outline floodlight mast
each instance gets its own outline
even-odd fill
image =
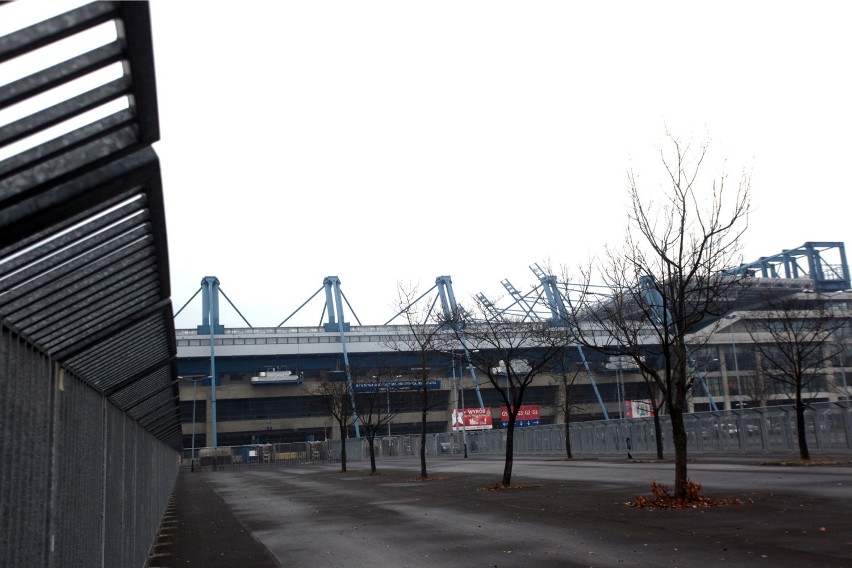
[[[354,428],[356,438],[360,438],[359,419],[356,407],[354,390],[345,337],[345,331],[349,329],[349,324],[344,322],[342,295],[340,288],[340,279],[336,276],[327,276],[323,282],[326,294],[326,301],[328,317],[328,322],[325,326],[326,331],[331,332],[335,331],[339,332],[345,369],[352,407]],[[338,320],[335,321],[335,314]]]
[[[474,366],[471,361],[470,352],[463,329],[463,324],[460,311],[455,299],[450,276],[446,275],[437,277],[435,283],[437,286],[445,321],[450,322],[460,342],[464,352],[475,390],[480,408],[484,408],[484,404],[476,375]]]
[[[217,425],[216,384],[215,353],[215,334],[224,334],[224,326],[219,324],[219,305],[218,298],[220,281],[214,276],[205,276],[201,283],[202,299],[202,323],[197,328],[197,335],[209,334],[210,348],[211,407],[212,436],[211,440],[213,449],[218,448]]]
[[[563,327],[570,319],[570,313],[565,304],[564,298],[558,288],[558,282],[555,276],[546,274],[536,262],[529,267],[535,275],[539,278],[540,284],[544,290],[551,312],[551,325],[558,327]],[[595,381],[587,360],[583,349],[581,345],[577,342],[576,347],[589,381],[592,386],[605,420],[609,421],[609,416]]]
[[[512,284],[508,279],[504,279],[501,283],[507,291],[515,299],[515,304],[519,305],[523,309],[525,318],[532,318],[536,317],[534,309],[534,304],[530,304],[527,300],[526,296],[521,295],[520,293]]]

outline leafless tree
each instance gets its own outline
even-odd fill
[[[403,285],[398,283],[397,316],[404,318],[406,331],[390,340],[389,345],[393,350],[411,353],[417,358],[418,364],[414,367],[415,377],[419,384],[421,418],[420,433],[420,447],[421,479],[427,479],[426,446],[426,436],[428,412],[435,406],[431,400],[429,388],[432,376],[430,366],[435,353],[447,347],[447,335],[442,316],[435,309],[435,303],[417,303],[418,295],[416,287]]]
[[[530,321],[524,318],[504,313],[494,313],[480,303],[476,320],[446,322],[449,328],[455,330],[459,340],[468,341],[471,347],[469,354],[471,363],[481,375],[485,376],[506,406],[508,412],[505,463],[500,485],[507,487],[511,485],[513,462],[513,440],[516,421],[527,389],[536,377],[551,370],[554,358],[565,349],[565,333],[555,333],[553,325],[545,321]],[[461,309],[459,313],[468,313]]]
[[[377,435],[383,433],[394,418],[400,413],[411,407],[411,390],[407,389],[406,381],[391,366],[372,370],[352,377],[355,405],[360,426],[360,433],[367,439],[370,455],[371,473],[375,474],[377,470],[375,451],[375,442]]]
[[[842,352],[843,344],[837,341],[835,334],[846,325],[848,316],[842,317],[841,313],[831,309],[831,304],[823,297],[818,297],[814,294],[796,294],[767,298],[761,310],[751,310],[743,323],[759,356],[762,374],[781,386],[783,391],[790,393],[795,402],[798,447],[801,459],[806,460],[810,458],[805,427],[805,396],[807,392],[826,391],[828,386],[820,384],[820,379],[825,379],[835,360]]]
[[[654,438],[655,442],[656,457],[660,460],[664,459],[664,451],[662,430],[662,426],[660,417],[664,408],[665,399],[659,396],[654,377],[637,366],[631,360],[630,369],[637,371],[640,375],[646,389],[654,426],[655,434]]]
[[[317,397],[323,408],[329,412],[338,425],[341,441],[341,471],[347,472],[346,440],[348,435],[348,427],[352,423],[353,409],[352,398],[347,383],[343,381],[334,381],[327,379],[322,379],[311,389],[311,393]]]
[[[580,292],[570,304],[574,308],[569,324],[576,339],[581,345],[609,356],[611,361],[617,361],[622,370],[627,369],[639,372],[648,391],[648,397],[652,404],[657,459],[664,459],[661,417],[666,399],[658,393],[658,378],[654,372],[661,358],[661,350],[648,342],[647,338],[654,335],[654,330],[647,318],[646,312],[640,307],[641,295],[635,284],[628,259],[608,250],[604,262],[599,264],[606,293],[592,292],[588,283],[593,273],[593,267],[586,268],[580,277],[584,282]],[[564,277],[565,293],[568,298],[576,289],[570,283],[567,273]]]
[[[608,249],[605,257],[585,271],[586,284],[598,281],[612,289],[607,300],[586,294],[579,301],[578,334],[612,352],[632,357],[644,375],[651,377],[661,392],[671,420],[675,460],[674,496],[685,497],[687,486],[687,435],[683,418],[690,390],[694,386],[696,377],[690,361],[696,331],[727,310],[738,288],[739,277],[724,275],[724,269],[741,264],[739,240],[746,226],[749,209],[750,177],[744,173],[732,193],[725,172],[714,178],[704,187],[701,178],[708,149],[706,142],[696,147],[668,135],[668,148],[661,148],[660,155],[665,175],[663,188],[647,194],[640,190],[639,177],[632,171],[628,173],[629,225],[624,246]],[[601,328],[606,339],[589,336],[593,327]]]
[[[774,399],[783,393],[778,382],[774,381],[763,372],[762,367],[762,363],[759,349],[752,347],[752,353],[755,364],[754,372],[740,376],[739,381],[739,387],[744,395],[751,401],[759,406],[766,406],[769,400]]]
[[[664,459],[664,453],[662,429],[661,421],[660,417],[663,411],[665,399],[659,396],[657,391],[656,384],[654,377],[640,369],[640,372],[648,393],[648,400],[650,401],[655,433],[655,441],[656,457],[660,460]]]
[[[568,459],[573,459],[570,437],[570,427],[572,412],[576,409],[581,406],[576,402],[574,394],[574,387],[578,379],[581,375],[581,368],[574,365],[571,358],[564,351],[558,358],[558,367],[553,370],[554,377],[553,381],[559,388],[559,392],[556,406],[564,421],[564,431],[566,455]]]

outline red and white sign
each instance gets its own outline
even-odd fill
[[[540,405],[521,405],[516,420],[540,420]],[[508,421],[508,413],[506,407],[501,407],[501,420]]]
[[[635,400],[626,402],[626,414],[627,418],[632,418],[648,416],[653,416],[654,414],[653,406],[651,400],[645,399],[647,400]]]
[[[540,405],[521,405],[517,414],[515,424],[516,427],[538,426],[540,423]],[[504,429],[508,426],[509,416],[506,407],[501,407],[501,425]]]
[[[452,431],[469,430],[474,430],[493,429],[491,407],[487,408],[465,408],[462,412],[452,411]]]

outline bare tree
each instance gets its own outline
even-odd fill
[[[824,297],[816,297],[812,294],[797,294],[767,298],[761,309],[749,311],[743,323],[759,356],[762,375],[782,386],[783,391],[789,392],[795,403],[797,435],[800,458],[806,460],[810,458],[805,427],[805,393],[828,390],[827,385],[820,384],[830,371],[834,361],[842,352],[843,344],[836,341],[835,333],[846,325],[847,319],[831,309],[830,303]]]
[[[571,304],[574,308],[569,324],[577,341],[586,347],[607,355],[623,369],[628,368],[639,372],[648,391],[648,397],[652,404],[657,459],[664,459],[662,427],[660,418],[667,398],[659,395],[658,378],[654,372],[661,359],[661,351],[655,344],[656,339],[649,343],[647,337],[654,337],[654,329],[641,306],[641,292],[637,288],[629,259],[608,249],[606,258],[599,264],[602,280],[606,282],[607,294],[592,293],[588,282],[593,276],[592,265],[583,271],[581,278],[585,281],[580,294]],[[567,277],[564,281],[566,297],[570,295],[572,288]]]
[[[393,350],[413,353],[417,358],[418,364],[414,369],[419,386],[421,418],[420,431],[420,447],[421,479],[427,479],[426,446],[426,436],[428,412],[435,406],[430,399],[429,386],[431,382],[430,361],[435,352],[446,346],[446,334],[443,319],[435,309],[434,304],[418,304],[416,287],[399,284],[397,305],[398,311],[397,316],[402,316],[405,321],[406,333],[398,335],[390,341],[390,346]]]
[[[651,408],[655,432],[655,441],[656,457],[660,460],[664,459],[664,452],[662,430],[661,420],[660,416],[663,410],[665,399],[659,396],[656,387],[656,382],[652,376],[640,369],[641,376],[648,392],[648,399],[651,404]]]
[[[619,361],[617,364],[622,372],[628,370],[639,372],[646,389],[655,432],[655,443],[656,457],[660,460],[664,459],[664,453],[662,427],[660,416],[664,407],[665,399],[659,396],[658,390],[653,376],[644,371],[644,369],[637,365],[633,357],[627,356],[630,362],[626,364],[622,359],[626,356],[622,353],[615,356]],[[645,358],[644,354],[637,357],[641,360]]]
[[[448,322],[448,327],[456,332],[460,341],[469,342],[472,348],[469,352],[471,364],[485,376],[506,406],[508,415],[507,421],[505,463],[500,485],[510,487],[513,467],[513,440],[516,421],[527,389],[537,376],[550,370],[554,359],[565,347],[565,333],[555,333],[550,322],[525,320],[524,318],[503,313],[495,313],[480,304],[480,316],[476,321]]]
[[[411,391],[407,389],[406,381],[391,368],[374,369],[368,376],[352,377],[355,404],[359,422],[361,426],[361,432],[367,440],[370,454],[371,473],[375,474],[377,470],[375,452],[375,438],[386,429],[394,417],[411,406]]]
[[[775,399],[779,395],[783,393],[778,382],[774,381],[763,372],[761,358],[759,349],[752,347],[752,353],[755,364],[754,372],[739,377],[739,387],[743,395],[747,396],[749,400],[759,406],[766,406],[769,400]]]
[[[574,394],[574,387],[580,374],[581,368],[573,365],[573,360],[564,352],[559,355],[558,367],[554,369],[555,378],[553,380],[559,387],[559,392],[556,406],[564,421],[564,431],[566,455],[568,459],[573,459],[570,437],[570,427],[572,412],[576,409],[581,406],[576,402]]]
[[[750,177],[744,173],[733,192],[729,190],[726,173],[713,178],[702,192],[700,178],[708,148],[706,143],[696,147],[681,142],[669,134],[670,150],[660,149],[665,175],[664,191],[646,195],[640,189],[638,177],[631,171],[628,176],[628,194],[630,201],[629,226],[624,247],[608,249],[606,257],[586,273],[587,282],[594,282],[597,276],[613,291],[606,301],[585,294],[577,319],[602,328],[608,336],[603,347],[617,353],[631,356],[645,375],[650,376],[662,393],[671,421],[675,460],[674,496],[685,499],[687,487],[687,436],[683,416],[687,408],[688,395],[696,380],[690,360],[697,331],[727,310],[738,288],[738,277],[724,275],[724,269],[740,264],[739,240],[746,226],[749,209]],[[593,343],[603,341],[598,337],[591,340],[588,331],[579,326],[578,332]]]
[[[313,395],[317,396],[323,408],[329,412],[338,425],[341,441],[341,471],[347,472],[346,440],[348,435],[348,428],[352,421],[353,409],[352,398],[347,383],[343,381],[334,381],[327,379],[322,379],[310,390]]]

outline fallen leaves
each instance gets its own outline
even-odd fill
[[[410,483],[417,483],[422,482],[437,481],[447,479],[447,476],[431,476],[424,478],[420,477],[412,478],[405,480]]]
[[[532,488],[541,487],[537,484],[516,484],[504,485],[500,483],[496,483],[480,489],[476,491],[485,492],[490,492],[497,491],[519,489]]]
[[[670,509],[703,508],[742,503],[737,499],[718,499],[705,497],[701,492],[701,485],[690,480],[686,480],[683,497],[677,497],[671,494],[666,486],[653,481],[651,487],[652,497],[640,495],[628,506],[646,509]]]

